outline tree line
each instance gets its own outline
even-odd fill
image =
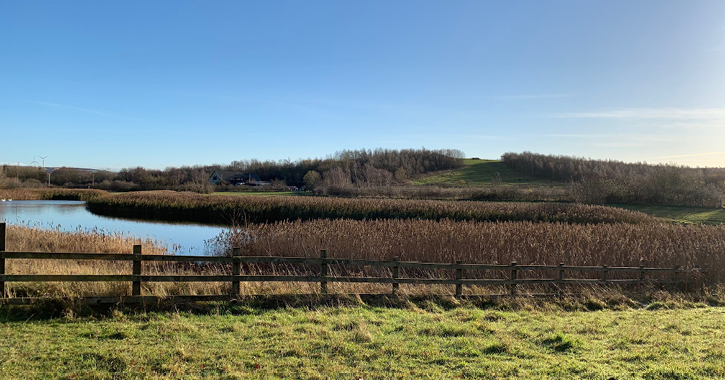
[[[53,186],[76,188],[81,187],[117,191],[158,190],[164,189],[199,192],[208,192],[232,187],[223,185],[218,188],[208,182],[213,171],[231,171],[257,174],[262,181],[271,182],[281,186],[304,186],[322,193],[327,187],[367,186],[407,182],[408,178],[434,171],[458,168],[463,166],[462,160],[465,156],[463,152],[449,149],[429,150],[424,148],[399,150],[381,149],[342,150],[323,158],[292,160],[244,160],[234,161],[227,165],[206,165],[171,167],[161,170],[140,167],[124,168],[119,171],[89,170],[62,167],[53,170],[49,175],[46,169],[33,166],[3,166],[0,172],[0,188],[34,187]]]
[[[595,160],[573,157],[553,155],[545,155],[528,152],[518,153],[509,152],[502,155],[501,160],[509,167],[521,173],[541,178],[569,182],[572,195],[577,202],[598,204],[607,203],[622,203],[705,207],[722,207],[725,190],[725,168],[696,168],[667,164],[626,163],[612,160]]]

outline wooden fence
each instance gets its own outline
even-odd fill
[[[5,283],[17,282],[132,282],[132,297],[124,297],[124,302],[136,302],[156,297],[141,295],[141,285],[145,282],[227,282],[231,284],[230,294],[207,296],[174,296],[180,299],[220,300],[235,299],[240,295],[240,283],[245,282],[309,282],[320,283],[320,293],[328,293],[328,283],[365,283],[390,284],[392,295],[399,291],[400,284],[454,285],[456,296],[463,296],[463,286],[503,286],[507,288],[507,295],[517,296],[517,285],[550,284],[556,286],[557,292],[549,295],[565,295],[567,285],[574,284],[607,285],[632,285],[641,287],[646,284],[685,284],[689,279],[679,267],[670,268],[634,267],[587,266],[555,265],[520,265],[515,262],[505,265],[449,263],[431,263],[400,261],[396,258],[388,261],[329,258],[326,250],[321,250],[319,257],[311,258],[292,257],[242,256],[239,248],[234,248],[232,257],[164,255],[142,255],[142,246],[135,245],[131,254],[12,252],[5,251],[5,225],[0,223],[0,300],[9,301]],[[133,262],[131,273],[118,275],[63,275],[5,274],[5,263],[7,259],[58,260],[108,260]],[[231,266],[231,274],[211,275],[144,275],[141,262],[212,263],[227,264]],[[242,274],[242,264],[280,264],[305,265],[316,274],[310,275],[252,275]],[[329,271],[330,265],[388,268],[389,276],[368,277],[354,276],[330,276]],[[447,278],[400,277],[401,269],[445,270],[451,275]],[[532,272],[556,273],[552,278],[530,278]],[[120,297],[95,297],[98,302],[116,302]],[[592,273],[586,278],[565,276],[574,272]],[[472,270],[481,275],[474,278],[466,277]],[[497,278],[487,277],[484,273],[497,273]]]

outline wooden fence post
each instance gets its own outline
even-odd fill
[[[673,268],[672,283],[671,290],[676,290],[680,289],[680,282],[679,273],[680,265],[675,265]]]
[[[643,260],[640,260],[639,273],[639,287],[641,292],[643,289],[644,281],[645,277],[644,262]]]
[[[140,278],[141,274],[142,254],[142,245],[133,245],[133,256],[134,254],[133,263],[133,273],[134,279],[132,287],[132,296],[141,296],[141,283]]]
[[[320,250],[320,279],[321,293],[326,294],[328,293],[327,284],[328,269],[327,256],[327,250]]]
[[[392,280],[393,278],[392,287],[392,294],[397,294],[399,290],[399,284],[397,280],[398,280],[399,276],[399,258],[395,256],[392,260],[394,264],[392,268]]]
[[[6,223],[0,223],[0,298],[4,298],[7,297],[4,278],[5,278],[5,263],[4,252],[6,248]]]
[[[231,291],[231,296],[235,298],[239,297],[240,293],[240,282],[238,277],[241,273],[241,249],[237,247],[238,248],[233,248],[232,259],[232,275],[233,277]]]
[[[457,282],[455,290],[456,294],[456,298],[462,296],[462,284],[458,283]],[[461,280],[462,278],[462,269],[460,268],[456,268],[455,271],[455,279],[457,280]],[[458,265],[462,264],[462,260],[459,260],[454,263]]]
[[[513,261],[511,262],[510,279],[512,281],[516,281],[517,277],[517,272],[516,265],[517,267],[517,262]],[[516,293],[516,283],[512,282],[510,286],[510,295],[515,297]]]
[[[608,266],[606,265],[603,266],[602,276],[601,281],[602,279],[602,283],[606,285],[606,284],[608,280]]]
[[[699,281],[697,281],[692,284],[693,286],[697,286],[699,282],[700,289],[701,288],[702,290],[704,286],[709,272],[709,264],[705,264],[699,269],[700,275]]]
[[[565,285],[567,285],[563,282],[565,278],[564,274],[565,275],[563,267],[564,267],[564,263],[559,263],[559,278],[558,278],[560,282],[559,285],[559,297],[563,297],[565,294]]]

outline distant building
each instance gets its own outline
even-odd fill
[[[255,173],[249,173],[226,171],[214,171],[209,178],[209,182],[215,185],[223,184],[240,185],[262,186],[268,183],[260,180],[259,176]]]

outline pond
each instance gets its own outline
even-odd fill
[[[53,229],[57,228],[63,231],[89,230],[96,229],[109,233],[119,233],[144,239],[149,238],[168,247],[170,253],[181,255],[203,255],[209,253],[204,242],[219,235],[224,227],[195,224],[155,222],[113,218],[95,215],[86,209],[84,201],[0,201],[0,222],[16,225],[23,225],[48,229]]]

